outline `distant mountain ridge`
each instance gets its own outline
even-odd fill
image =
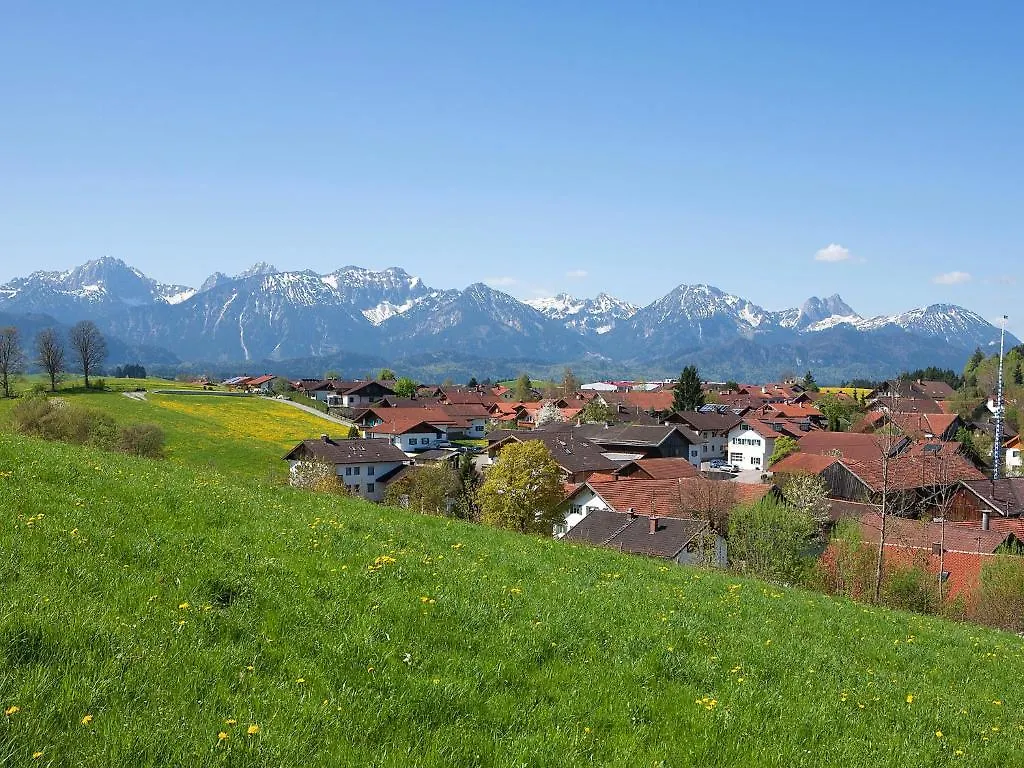
[[[322,275],[312,270],[282,271],[262,262],[233,277],[216,271],[198,288],[158,283],[118,259],[105,257],[66,271],[35,272],[0,286],[0,311],[9,316],[45,314],[66,325],[86,317],[123,342],[123,350],[147,351],[162,360],[209,361],[305,360],[350,355],[389,360],[426,355],[459,355],[472,360],[534,360],[541,364],[588,361],[598,366],[671,371],[683,360],[702,360],[705,375],[726,378],[775,368],[835,370],[846,376],[891,375],[896,361],[902,366],[940,365],[960,368],[975,347],[998,342],[998,330],[978,314],[957,305],[936,304],[891,315],[863,318],[838,296],[811,297],[799,307],[775,312],[708,284],[681,285],[643,308],[603,293],[592,299],[561,295],[522,301],[479,282],[460,290],[431,288],[399,266],[377,271],[349,265]]]

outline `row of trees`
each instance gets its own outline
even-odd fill
[[[82,321],[73,325],[68,334],[67,341],[71,351],[71,357],[84,377],[86,388],[90,386],[89,377],[99,370],[107,356],[107,346],[104,337],[92,321]],[[49,328],[39,332],[34,341],[32,362],[41,368],[49,378],[51,391],[55,391],[58,381],[67,370],[68,354],[64,340],[55,329]],[[12,378],[23,372],[29,360],[18,329],[12,326],[0,328],[0,386],[3,390],[4,397],[11,397]]]

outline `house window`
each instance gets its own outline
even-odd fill
[[[409,438],[409,446],[418,444],[418,442],[417,438]]]
[[[753,456],[749,459],[751,464],[756,466],[760,466],[761,462],[761,458],[757,456]]]
[[[742,453],[738,452],[734,452],[730,454],[730,461],[733,463],[738,463],[742,462],[744,457]]]
[[[367,475],[375,475],[375,466],[372,465],[367,467]]]
[[[360,475],[360,470],[362,469],[358,466],[353,467],[353,475],[357,475],[356,476]]]
[[[349,477],[352,473],[352,467],[348,465],[345,469],[345,475]]]
[[[366,488],[367,493],[374,493],[375,491],[375,483],[367,483]]]
[[[582,506],[575,504],[570,506],[570,514],[580,514],[582,510]]]

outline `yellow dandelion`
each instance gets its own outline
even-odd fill
[[[305,683],[306,682],[305,679],[300,677],[296,679],[296,683],[301,684]]]
[[[81,724],[87,726],[91,724],[94,718],[92,714],[86,714],[81,720]]]
[[[908,693],[906,696],[906,703],[910,704],[913,702],[914,698],[913,694]]]
[[[44,754],[44,752],[42,751],[37,751],[32,753],[32,759],[36,760],[41,758]]]
[[[260,729],[257,724],[251,724],[248,726],[247,733],[249,735],[255,735],[259,733]]]
[[[225,720],[225,724],[232,726],[236,724],[237,723],[236,719],[232,718],[228,718],[230,719]]]
[[[12,705],[5,710],[4,713],[7,716],[11,716],[15,714],[20,711],[20,707],[16,706],[17,705]]]
[[[964,751],[962,749],[958,749],[954,751],[954,755],[957,756],[962,756],[964,755]]]
[[[179,604],[178,608],[181,610],[185,610],[189,608],[190,606],[189,602],[186,601]]]
[[[936,730],[935,733],[936,738],[942,738],[943,736],[943,734],[941,730]]]
[[[228,733],[224,732],[225,731],[220,731],[218,734],[218,742],[222,742],[227,740],[229,737]]]
[[[588,734],[592,732],[590,727],[585,727],[584,730],[584,732]]]

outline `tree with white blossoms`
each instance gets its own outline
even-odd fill
[[[313,459],[301,461],[297,463],[290,473],[289,481],[292,486],[309,490],[324,492],[345,493],[345,486],[339,480],[334,465],[325,461]]]
[[[538,411],[535,423],[536,428],[550,423],[564,422],[565,420],[560,409],[552,402],[550,402],[541,407]]]
[[[824,479],[817,475],[803,473],[791,474],[782,487],[782,493],[787,503],[799,512],[812,518],[820,527],[828,520],[829,514],[828,487]]]

